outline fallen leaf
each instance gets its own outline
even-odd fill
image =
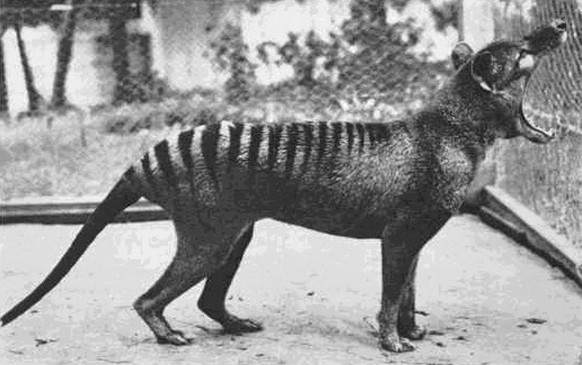
[[[528,318],[525,320],[529,323],[536,324],[543,324],[547,322],[547,320],[539,318],[531,317],[532,318]]]

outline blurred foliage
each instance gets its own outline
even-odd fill
[[[201,124],[201,120],[212,120],[212,113],[208,112],[212,107],[212,101],[206,98],[204,103],[193,100],[175,98],[154,102],[128,104],[118,107],[112,107],[104,108],[95,113],[92,121],[101,127],[105,133],[126,134],[136,133],[142,130],[149,130],[162,129],[166,127],[171,127],[175,125],[190,126]]]
[[[418,43],[420,31],[409,19],[389,25],[386,21],[386,9],[382,1],[353,0],[350,16],[342,25],[339,34],[331,34],[327,42],[312,31],[303,37],[291,32],[286,43],[280,45],[270,42],[263,43],[256,49],[261,62],[270,63],[268,48],[273,47],[278,55],[277,64],[289,64],[295,72],[291,79],[272,85],[260,86],[256,83],[255,70],[257,66],[250,61],[250,49],[244,42],[240,28],[228,23],[212,42],[213,60],[220,69],[229,73],[223,93],[179,95],[166,92],[165,98],[155,99],[150,103],[140,103],[130,107],[112,108],[97,118],[104,121],[104,131],[114,133],[134,133],[144,129],[160,129],[174,124],[193,125],[223,119],[272,121],[282,119],[307,119],[384,121],[407,116],[419,109],[452,72],[449,62],[427,62],[425,55],[413,55],[408,50]]]
[[[319,83],[330,83],[338,90],[350,88],[364,97],[391,89],[405,82],[411,73],[416,72],[420,69],[419,64],[423,63],[423,55],[416,57],[408,51],[418,43],[421,30],[413,25],[412,21],[406,20],[390,24],[386,23],[386,7],[383,1],[355,0],[351,3],[349,18],[342,24],[339,34],[331,32],[328,41],[323,40],[314,31],[309,32],[301,44],[299,35],[292,33],[288,34],[288,41],[281,46],[271,42],[266,42],[258,46],[259,59],[269,64],[266,48],[274,47],[282,62],[291,65],[294,71],[294,80],[298,85],[310,88]]]
[[[293,77],[277,85],[265,88],[272,94],[262,92],[263,88],[256,86],[255,71],[257,67],[251,60],[249,48],[244,44],[240,28],[228,24],[212,44],[215,63],[229,75],[225,87],[228,101],[235,103],[248,102],[260,93],[274,99],[283,100],[283,93],[292,98],[289,88],[298,88],[294,94],[308,94],[302,100],[308,102],[313,99],[330,104],[360,104],[372,99],[375,106],[379,100],[398,102],[409,98],[411,92],[416,93],[416,98],[424,100],[426,95],[417,91],[425,88],[432,89],[439,85],[443,76],[450,71],[441,63],[427,62],[426,54],[413,55],[409,50],[418,44],[421,29],[415,26],[412,20],[405,20],[390,24],[386,22],[387,10],[400,11],[409,1],[390,1],[390,9],[382,0],[352,0],[349,18],[344,21],[337,33],[332,32],[326,41],[312,30],[304,36],[294,33],[288,33],[288,40],[282,45],[270,41],[261,43],[255,50],[261,63],[289,64],[293,70]],[[454,23],[455,9],[454,2],[446,2],[439,7],[432,7],[442,27]],[[277,54],[277,60],[269,59],[270,50]],[[292,103],[298,99],[287,99]]]
[[[150,63],[150,40],[147,35],[137,34],[128,34],[124,44],[127,51],[126,57],[128,62],[122,65],[122,77],[118,76],[112,67],[114,51],[112,39],[113,35],[107,34],[95,37],[96,54],[100,55],[92,63],[99,73],[101,82],[102,94],[107,95],[111,93],[111,80],[115,83],[115,89],[121,82],[123,87],[118,89],[118,94],[122,94],[116,101],[114,92],[112,104],[123,104],[155,102],[176,94],[165,79],[159,76],[156,71],[152,71]]]
[[[440,31],[444,30],[449,25],[458,30],[459,8],[458,1],[454,0],[444,1],[440,6],[431,5],[431,12],[436,22],[437,29]]]
[[[215,40],[211,42],[210,46],[214,53],[214,60],[220,69],[228,72],[229,76],[225,84],[225,89],[228,101],[236,104],[250,99],[251,89],[255,82],[255,70],[256,66],[249,60],[249,49],[243,39],[241,27],[227,23]]]

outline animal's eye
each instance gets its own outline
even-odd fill
[[[532,53],[528,48],[521,48],[519,52],[519,56],[522,57],[529,55],[533,54]]]

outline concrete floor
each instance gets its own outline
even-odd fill
[[[369,364],[376,363],[411,364],[552,364],[567,365],[582,364],[582,291],[560,273],[526,250],[471,216],[461,216],[452,220],[423,251],[418,276],[418,306],[420,320],[430,331],[426,339],[416,343],[416,352],[396,355],[381,351],[374,336],[380,293],[380,247],[376,241],[338,238],[270,221],[261,221],[230,293],[228,305],[235,313],[261,321],[265,327],[263,332],[241,336],[222,335],[217,325],[203,315],[195,306],[200,287],[195,288],[169,306],[166,315],[172,325],[194,339],[192,345],[180,348],[158,345],[130,305],[160,275],[172,256],[174,235],[169,222],[112,225],[105,230],[65,280],[31,311],[0,331],[0,364]],[[66,248],[79,226],[12,225],[0,227],[0,312],[4,312],[33,288],[51,268]]]

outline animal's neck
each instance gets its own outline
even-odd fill
[[[458,95],[454,95],[455,91],[450,90],[448,91],[440,92],[432,103],[412,118],[412,123],[418,129],[423,131],[423,135],[428,136],[435,136],[440,139],[444,140],[449,144],[464,151],[470,156],[474,163],[480,163],[485,156],[486,151],[493,146],[495,135],[494,131],[487,126],[483,121],[473,119],[474,109],[480,107],[458,101],[462,99]]]

